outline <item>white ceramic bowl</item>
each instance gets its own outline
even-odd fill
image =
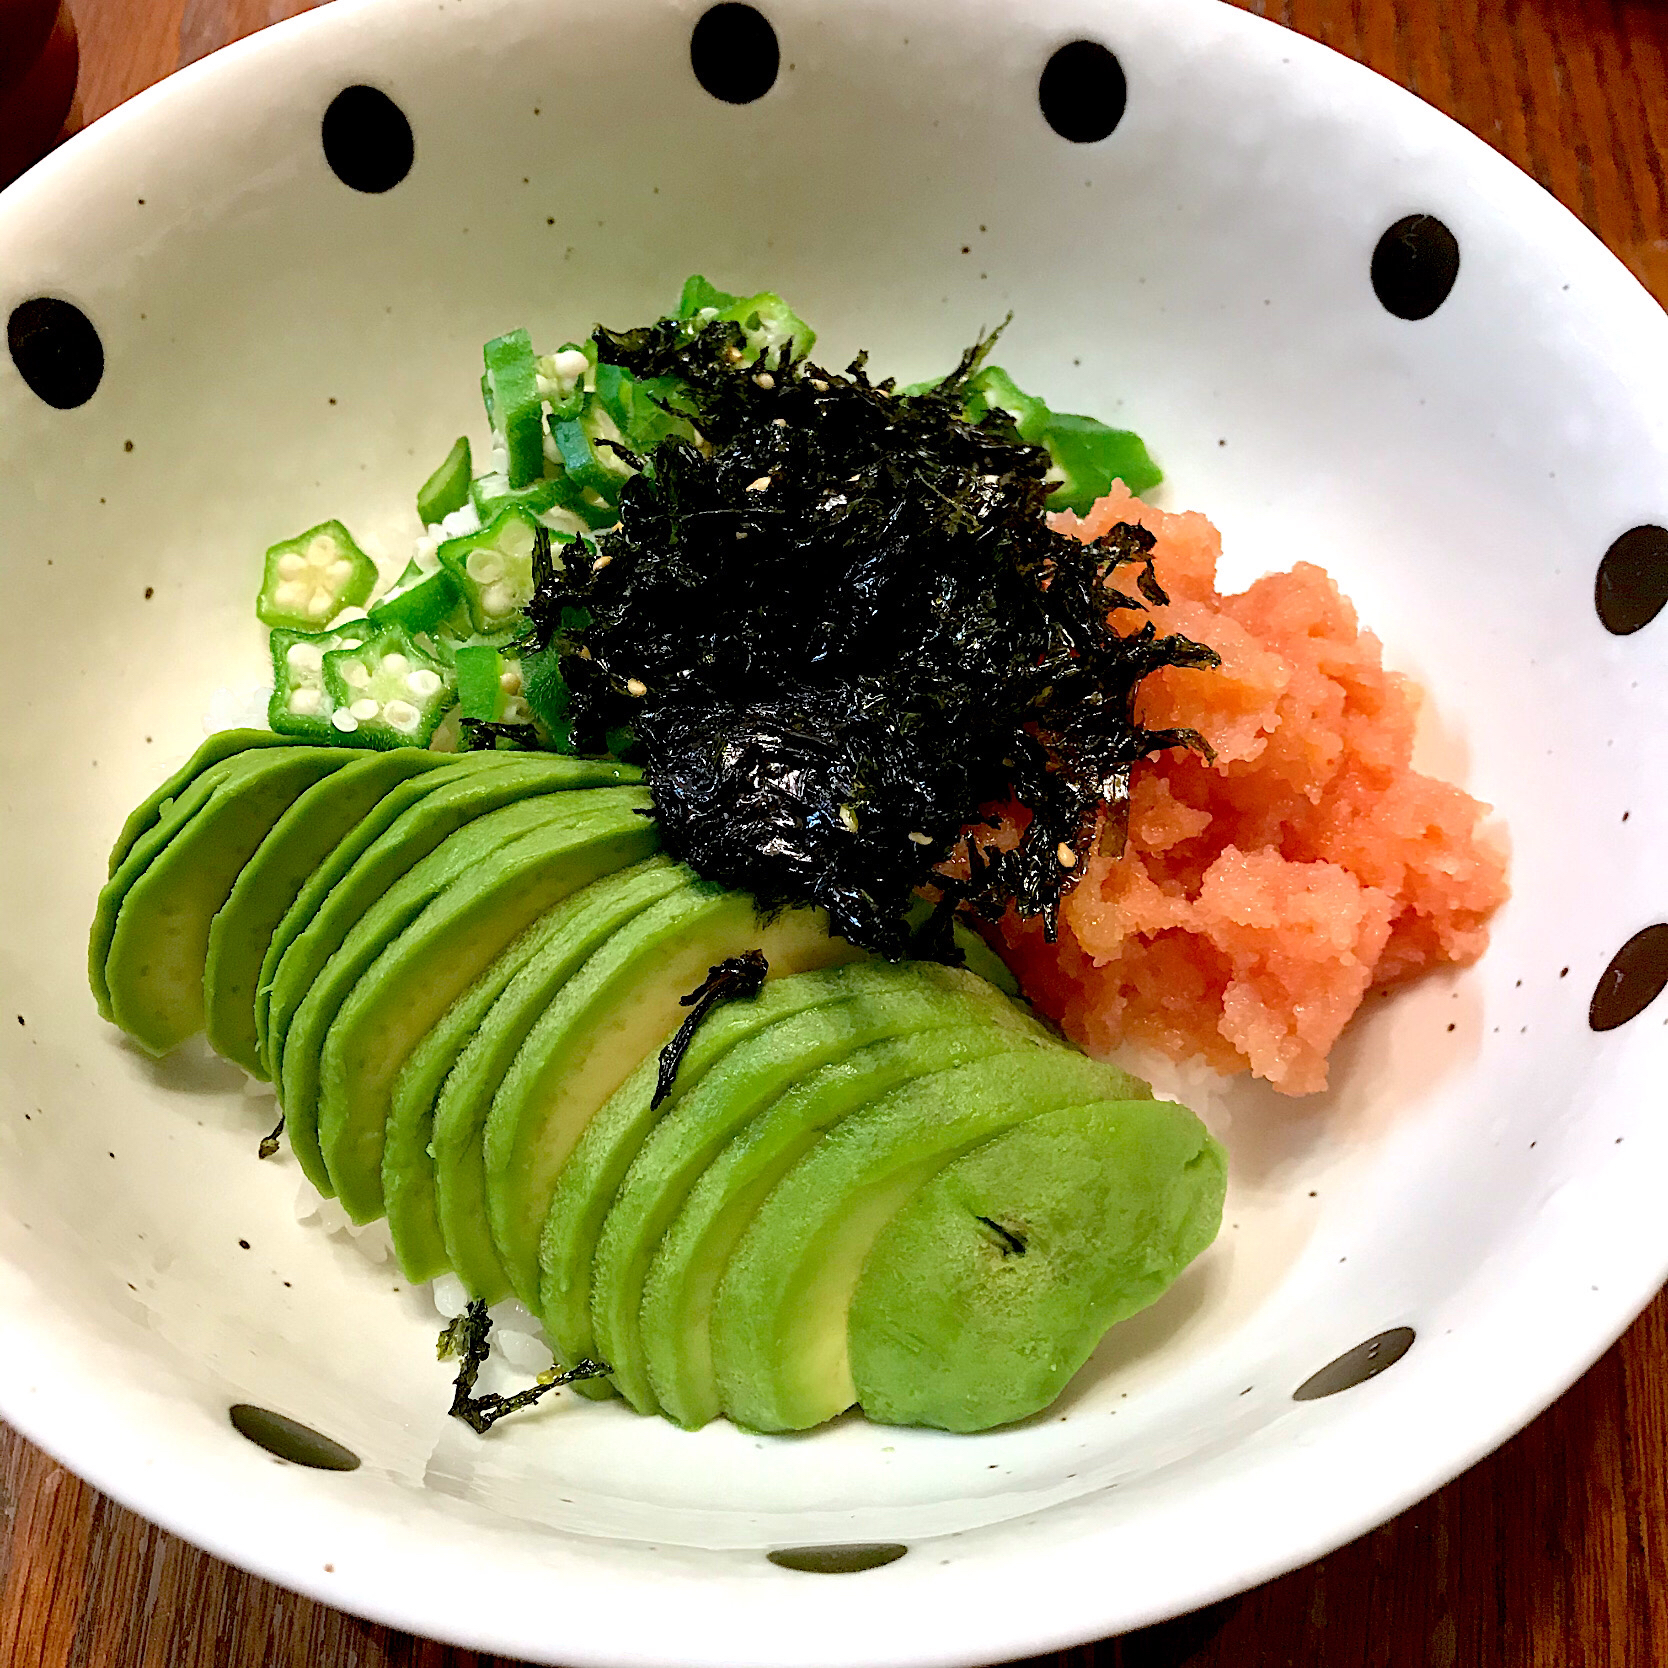
[[[201,62],[96,124],[0,198],[0,313],[41,295],[76,303],[102,341],[103,377],[84,405],[52,408],[0,359],[0,553],[7,643],[0,938],[0,1412],[95,1485],[217,1554],[332,1604],[491,1651],[570,1664],[951,1664],[1008,1658],[1118,1631],[1198,1605],[1328,1551],[1447,1480],[1546,1406],[1615,1337],[1665,1277],[1667,1003],[1601,1036],[1587,1004],[1619,945],[1666,913],[1668,620],[1618,637],[1594,613],[1595,570],[1625,529],[1668,522],[1668,320],[1590,234],[1492,151],[1405,93],[1300,38],[1210,1],[770,0],[781,74],[755,103],[720,102],[690,71],[697,0],[343,0]],[[1333,1093],[1297,1106],[1245,1089],[1226,1098],[1235,1179],[1222,1240],[1159,1306],[1114,1333],[1056,1409],[1022,1426],[970,1439],[844,1422],[800,1439],[759,1440],[721,1424],[696,1435],[567,1396],[483,1441],[447,1417],[432,1304],[347,1239],[296,1220],[294,1166],[253,1158],[267,1111],[204,1055],[150,1064],[95,1017],[81,949],[106,850],[126,810],[195,745],[211,693],[259,681],[262,644],[249,607],[257,554],[271,539],[334,513],[396,552],[413,535],[412,485],[478,412],[471,397],[482,339],[524,321],[542,341],[653,315],[688,271],[781,290],[822,329],[830,362],[865,344],[885,369],[919,377],[1012,307],[1004,358],[1027,387],[1140,428],[1170,472],[1166,501],[1219,522],[1237,580],[1305,556],[1326,563],[1435,704],[1429,759],[1497,807],[1512,840],[1514,894],[1483,963],[1376,1005],[1338,1049]],[[325,162],[320,118],[355,83],[384,90],[415,133],[415,166],[387,192],[350,190]],[[1439,216],[1461,251],[1453,292],[1422,322],[1391,316],[1368,279],[1380,234],[1412,213]],[[1068,142],[1039,114],[1039,74],[1073,38],[1105,42],[1123,64],[1128,109],[1109,139]],[[275,1407],[350,1445],[365,1463],[345,1475],[281,1464],[231,1428],[229,1403]],[[1343,1394],[1299,1403],[1292,1391],[1352,1345],[1402,1326],[1418,1339],[1393,1369]],[[767,1548],[901,1542],[907,1557],[840,1580],[775,1566]]]

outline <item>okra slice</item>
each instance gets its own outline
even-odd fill
[[[538,385],[538,373],[529,333],[521,328],[486,343],[483,350],[485,369],[483,385],[487,413],[496,441],[503,447],[506,457],[505,470],[510,488],[525,487],[543,475],[542,398]]]
[[[374,627],[397,625],[412,633],[432,632],[457,610],[462,600],[452,576],[441,566],[426,570],[414,559],[403,572],[393,588],[370,609],[368,617]]]
[[[270,627],[317,632],[343,610],[363,604],[376,584],[377,568],[339,521],[327,521],[290,540],[271,546],[266,555],[263,580],[255,609],[260,620]]]
[[[339,743],[349,739],[342,729],[332,723],[334,704],[324,688],[324,658],[327,653],[361,644],[376,630],[367,619],[358,619],[329,632],[311,633],[275,628],[270,635],[274,688],[267,715],[271,729],[278,734],[314,742]]]
[[[538,524],[533,515],[513,504],[494,518],[478,533],[448,541],[439,548],[439,560],[463,597],[475,632],[493,634],[515,625],[534,592],[533,551]]]
[[[742,364],[752,364],[767,354],[773,355],[786,350],[789,359],[796,362],[807,357],[816,339],[815,333],[775,292],[762,292],[757,295],[733,302],[720,310],[717,317],[739,323],[744,337]]]
[[[540,516],[556,507],[560,496],[561,484],[558,480],[541,478],[522,488],[512,488],[506,475],[501,472],[490,472],[475,479],[470,485],[470,498],[484,527],[509,508],[521,509],[532,516]]]
[[[494,723],[529,723],[532,718],[532,711],[522,693],[523,679],[519,656],[506,653],[492,644],[477,643],[459,647],[455,655],[460,713],[463,718]]]
[[[463,507],[469,500],[472,471],[471,449],[467,437],[459,437],[444,460],[419,489],[417,496],[418,517],[426,528],[439,522],[447,515]]]
[[[358,744],[376,747],[426,746],[456,698],[457,679],[454,669],[419,645],[410,633],[395,624],[376,630],[361,643],[325,654],[323,670],[325,693],[335,707],[330,722]]]

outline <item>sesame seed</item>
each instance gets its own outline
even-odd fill
[[[647,685],[641,680],[634,677],[627,680],[625,688],[628,694],[639,699],[647,694]]]
[[[761,492],[768,489],[772,483],[772,477],[768,474],[751,481],[746,490],[753,492]]]
[[[926,846],[931,844],[931,837],[924,832],[912,831],[908,835],[908,839],[917,845]]]
[[[606,568],[614,560],[610,554],[604,554],[597,557],[590,566],[593,573],[599,572]]]
[[[1069,843],[1062,841],[1057,847],[1056,857],[1062,868],[1072,868],[1076,866],[1077,860],[1077,855]]]
[[[818,392],[827,392],[829,388],[829,384],[824,380],[812,378],[810,382],[811,387]]]
[[[840,808],[839,813],[842,822],[849,832],[856,833],[859,827],[857,815],[851,806],[843,804]]]
[[[775,380],[772,374],[768,372],[760,372],[753,379],[756,385],[763,390],[768,391],[775,388]]]

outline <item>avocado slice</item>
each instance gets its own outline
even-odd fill
[[[392,1081],[410,1048],[501,949],[551,903],[594,878],[648,854],[658,842],[658,829],[641,813],[651,805],[646,789],[612,788],[539,795],[501,808],[456,831],[398,880],[351,929],[298,1010],[284,1053],[283,1103],[288,1117],[314,1130],[331,1186],[355,1221],[371,1221],[382,1214],[381,1151]]]
[[[990,986],[967,980],[968,988],[945,990],[933,979],[911,980],[909,963],[890,990],[859,996],[787,1019],[731,1050],[680,1103],[676,1115],[654,1125],[626,1175],[596,1241],[591,1270],[591,1326],[569,1341],[548,1316],[544,1324],[564,1361],[590,1353],[612,1365],[615,1384],[640,1412],[656,1412],[658,1400],[650,1384],[638,1322],[646,1275],[659,1243],[693,1186],[730,1138],[769,1108],[773,1120],[781,1112],[777,1104],[832,1078],[840,1087],[813,1100],[822,1110],[803,1121],[818,1134],[831,1119],[910,1077],[957,1062],[943,1059],[937,1068],[909,1062],[936,1057],[929,1045],[875,1052],[870,1046],[938,1029],[974,1027],[995,1049],[1017,1034],[1034,1040],[1045,1033]],[[957,1057],[973,1058],[978,1049],[964,1045]]]
[[[494,1304],[509,1293],[510,1285],[487,1222],[487,1176],[482,1141],[493,1097],[531,1028],[569,980],[621,928],[658,902],[697,883],[693,873],[670,859],[658,859],[578,891],[539,923],[540,943],[520,967],[515,967],[483,1013],[476,1018],[477,992],[470,992],[466,1011],[457,1012],[456,1026],[475,1020],[457,1046],[456,1062],[435,1100],[434,1145],[435,1196],[445,1254],[472,1295]]]
[[[851,1302],[848,1335],[852,1380],[866,1416],[879,1422],[975,1432],[1025,1417],[1052,1403],[1110,1326],[1152,1303],[1217,1235],[1227,1174],[1225,1154],[1192,1113],[1173,1102],[1141,1100],[1102,1103],[1043,1114],[972,1150],[930,1179],[882,1229],[862,1268]]]
[[[964,972],[934,963],[892,964],[872,959],[768,981],[755,999],[721,1005],[704,1020],[682,1058],[668,1095],[658,1108],[653,1103],[659,1076],[658,1052],[647,1056],[587,1125],[577,1145],[560,1173],[540,1242],[540,1313],[546,1330],[566,1360],[596,1352],[591,1319],[593,1254],[605,1219],[648,1134],[703,1081],[707,1073],[749,1039],[793,1017],[857,998],[885,999],[889,995],[928,988],[989,1000],[989,987]]]
[[[275,929],[309,877],[336,846],[397,783],[443,766],[446,756],[410,747],[388,752],[363,752],[342,768],[314,783],[289,806],[242,870],[210,927],[204,979],[205,1032],[215,1050],[254,1077],[264,1077],[255,1024],[255,994],[263,959]]]
[[[160,1057],[200,1030],[204,1021],[204,975],[211,920],[226,899],[241,869],[289,805],[315,781],[352,761],[353,752],[303,747],[252,750],[231,762],[203,805],[156,855],[121,900],[105,964],[111,1014],[117,1024],[149,1052]]]
[[[151,793],[127,818],[113,846],[108,862],[107,874],[113,876],[140,837],[160,821],[170,804],[210,767],[241,753],[268,746],[295,745],[293,738],[261,730],[235,729],[217,732],[207,738],[185,764]]]
[[[589,1120],[643,1058],[670,1040],[686,1013],[679,999],[700,986],[711,968],[731,956],[762,949],[774,974],[783,975],[855,959],[861,952],[830,936],[823,911],[786,910],[767,923],[760,920],[751,897],[700,881],[655,904],[607,940],[570,979],[535,1025],[495,1095],[483,1136],[488,1214],[493,1239],[517,1297],[530,1307],[538,1306],[540,1238],[559,1173]]]
[[[263,1072],[277,1082],[281,1068],[281,1038],[273,1040],[270,1009],[278,969],[291,944],[312,922],[327,898],[363,855],[399,817],[433,791],[472,773],[477,768],[498,769],[511,755],[485,751],[460,755],[442,755],[441,768],[398,783],[345,835],[315,869],[277,925],[264,952],[255,998],[255,1023]]]
[[[216,762],[183,787],[178,797],[163,805],[157,818],[134,842],[99,892],[89,936],[88,959],[89,981],[100,1015],[114,1023],[107,969],[108,956],[120,912],[128,893],[154,860],[205,805],[236,764],[235,758]]]
[[[640,780],[636,770],[607,762],[555,756],[482,753],[464,756],[438,780],[427,778],[395,790],[390,800],[421,783],[426,787],[367,843],[356,832],[357,853],[291,938],[271,976],[265,1060],[274,1083],[283,1081],[284,1055],[290,1024],[313,982],[357,922],[398,879],[449,836],[479,818],[526,798]],[[306,906],[308,897],[297,899],[296,911]],[[504,760],[490,765],[469,760]],[[329,866],[338,869],[337,853]],[[307,893],[317,896],[310,882]]]
[[[1041,1112],[1108,1099],[1144,1098],[1145,1085],[1068,1049],[1040,1047],[921,1078],[848,1115],[809,1149],[766,1196],[729,1259],[713,1307],[711,1333],[714,1369],[723,1409],[736,1424],[763,1431],[805,1429],[838,1415],[856,1399],[846,1345],[850,1301],[865,1259],[881,1229],[925,1181],[966,1150]]]

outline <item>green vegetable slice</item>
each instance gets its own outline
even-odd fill
[[[342,523],[333,520],[319,525],[293,539],[272,546],[267,552],[263,580],[256,607],[258,618],[268,626],[316,632],[345,609],[363,604],[373,591],[378,576],[374,562],[360,550]]]
[[[473,630],[489,635],[515,626],[534,591],[533,552],[538,523],[526,510],[513,505],[505,509],[479,532],[445,542],[439,549],[440,562],[465,600]]]
[[[462,607],[462,598],[450,574],[441,567],[425,569],[414,559],[401,574],[394,587],[368,610],[368,619],[373,627],[395,625],[414,633],[431,633]]]
[[[425,527],[433,526],[468,503],[472,472],[471,448],[467,437],[459,437],[444,460],[423,484],[417,495],[417,513]]]
[[[446,662],[424,650],[405,629],[389,624],[357,645],[329,651],[323,657],[324,689],[334,708],[330,723],[361,745],[381,748],[426,746],[456,697],[456,673]]]
[[[544,463],[543,448],[542,401],[530,335],[525,329],[515,330],[486,343],[483,352],[485,367],[483,385],[487,414],[495,436],[506,452],[508,485],[513,489],[525,487],[542,476]]]
[[[268,722],[279,736],[326,744],[347,741],[346,732],[331,723],[335,705],[325,687],[324,660],[327,653],[363,644],[377,629],[365,618],[323,633],[299,632],[276,627],[269,635],[274,687],[268,708]]]

